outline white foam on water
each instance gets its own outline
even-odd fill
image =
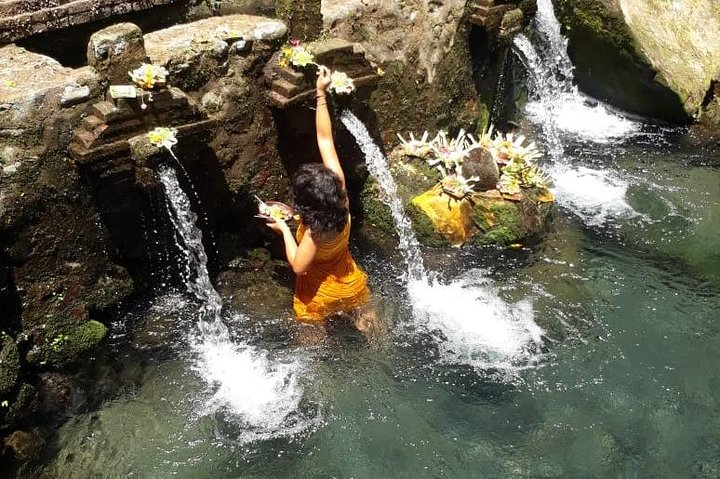
[[[195,369],[212,390],[212,394],[207,400],[201,415],[209,415],[221,412],[241,426],[241,433],[237,440],[242,443],[298,434],[308,430],[320,423],[321,417],[319,412],[304,414],[299,411],[306,394],[300,380],[308,375],[307,365],[298,357],[270,358],[267,351],[250,345],[233,343],[229,341],[213,341],[203,340],[194,345],[198,358]]]
[[[189,338],[196,357],[193,367],[210,388],[211,394],[199,415],[210,415],[221,411],[240,426],[237,440],[242,443],[296,434],[304,431],[320,421],[319,413],[306,415],[301,412],[301,406],[305,393],[299,379],[308,372],[300,358],[270,358],[267,351],[249,344],[233,342],[228,329],[222,318],[222,300],[211,283],[207,268],[207,259],[202,240],[202,232],[197,225],[197,216],[191,209],[191,203],[181,186],[173,169],[165,164],[159,170],[158,175],[165,188],[167,204],[171,219],[181,240],[176,243],[181,253],[183,277],[188,293],[198,301],[197,324],[200,336]]]
[[[557,129],[581,139],[588,140],[598,143],[607,143],[613,140],[627,137],[639,131],[640,125],[633,121],[618,115],[600,103],[593,106],[588,104],[586,99],[579,93],[573,92],[560,94],[552,103],[545,101],[531,101],[526,106],[526,112],[532,121],[541,125],[552,122]]]
[[[554,192],[559,204],[571,210],[583,220],[586,224],[595,226],[605,224],[608,220],[619,219],[627,219],[644,217],[626,202],[628,182],[620,178],[610,170],[597,170],[585,167],[557,166],[549,168],[554,185]]]
[[[413,319],[416,326],[429,332],[436,338],[442,360],[448,363],[467,364],[481,370],[499,370],[511,373],[528,365],[537,358],[542,340],[543,330],[535,322],[532,302],[526,299],[516,303],[508,303],[499,296],[499,292],[493,281],[480,270],[474,269],[445,284],[435,281],[412,281],[407,285],[413,310]]]

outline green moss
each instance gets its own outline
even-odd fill
[[[484,133],[489,129],[491,121],[491,113],[486,104],[482,102],[478,102],[478,116],[476,132],[476,136],[480,137]]]
[[[76,362],[82,359],[84,354],[100,343],[107,333],[107,327],[101,323],[91,320],[64,332],[59,332],[47,338],[45,344],[40,347],[38,352],[28,358],[29,361],[48,365],[61,366]]]
[[[471,215],[473,222],[480,232],[471,239],[472,244],[484,245],[489,244],[508,245],[518,241],[524,237],[522,209],[520,203],[500,199],[482,198],[475,198],[476,204],[473,208]]]

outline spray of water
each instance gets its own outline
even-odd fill
[[[520,33],[514,39],[514,49],[529,73],[529,85],[533,97],[526,107],[526,113],[542,134],[546,144],[549,157],[554,161],[546,167],[553,179],[558,203],[572,211],[589,225],[600,225],[611,219],[637,217],[641,216],[626,200],[628,182],[610,170],[600,170],[575,166],[571,164],[565,152],[564,138],[569,136],[575,141],[591,141],[597,143],[607,143],[639,133],[640,125],[615,113],[599,102],[589,99],[577,90],[574,84],[573,66],[567,52],[567,39],[562,36],[559,23],[555,15],[551,0],[538,0],[538,11],[535,21],[537,33],[532,41]]]
[[[224,412],[241,423],[243,432],[240,441],[248,441],[291,434],[304,430],[319,420],[319,415],[305,416],[298,412],[304,392],[300,379],[308,373],[301,358],[286,359],[269,357],[269,352],[248,344],[235,344],[231,339],[228,329],[221,317],[222,301],[210,280],[207,268],[207,257],[202,242],[202,233],[196,225],[197,217],[190,208],[190,201],[178,182],[175,172],[171,167],[164,165],[159,168],[158,176],[164,187],[171,218],[177,232],[177,243],[182,255],[184,281],[188,291],[199,305],[198,324],[200,335],[191,339],[196,359],[194,368],[212,390],[211,396],[207,403],[204,413]]]
[[[536,353],[541,341],[542,330],[534,323],[532,306],[529,300],[513,305],[502,300],[491,280],[479,270],[473,270],[445,284],[430,278],[437,275],[428,274],[423,265],[422,255],[410,221],[405,213],[386,159],[371,137],[363,123],[349,111],[341,113],[341,121],[355,138],[365,155],[369,172],[380,186],[383,201],[390,207],[408,271],[408,281],[407,288],[413,316],[411,327],[431,335],[435,338],[443,360],[447,362],[468,364],[483,370],[491,369],[509,372],[528,362]]]

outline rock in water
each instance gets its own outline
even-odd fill
[[[477,185],[477,189],[484,191],[495,189],[500,177],[499,169],[496,162],[489,151],[483,148],[476,148],[470,152],[468,156],[462,164],[462,168],[463,176],[467,178],[475,176],[479,178]]]

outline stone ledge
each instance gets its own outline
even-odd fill
[[[146,51],[151,60],[156,64],[165,65],[178,55],[186,57],[185,53],[194,46],[200,46],[198,50],[215,48],[214,43],[223,42],[228,44],[241,41],[250,42],[270,42],[284,38],[287,33],[287,27],[283,22],[265,17],[246,15],[227,15],[229,16],[213,17],[156,31],[145,35],[145,45]]]
[[[12,0],[0,3],[0,43],[9,43],[35,34],[64,28],[107,18],[114,16],[177,2],[179,0],[45,0],[41,2],[29,2],[25,0]],[[41,3],[42,7],[38,7],[36,3]]]

